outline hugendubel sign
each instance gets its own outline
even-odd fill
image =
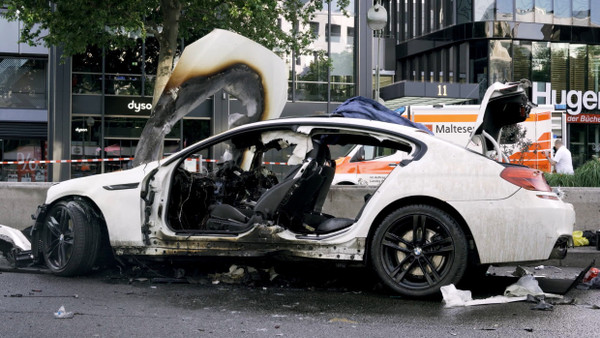
[[[571,115],[577,115],[581,113],[582,109],[591,110],[595,110],[600,109],[599,102],[600,92],[597,92],[589,90],[584,92],[579,90],[561,90],[560,95],[561,101],[557,103],[557,91],[552,89],[551,83],[545,82],[533,82],[532,93],[532,101],[537,104],[565,105],[567,113]],[[540,102],[541,97],[545,99],[545,102]],[[539,90],[539,88],[544,88],[543,90]]]
[[[569,123],[574,123],[595,124],[600,124],[600,114],[579,114],[577,115],[567,115],[566,118],[566,122]]]

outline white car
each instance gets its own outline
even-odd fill
[[[461,281],[469,264],[518,263],[564,256],[570,241],[575,217],[573,208],[552,192],[540,171],[492,160],[483,155],[496,146],[501,127],[527,118],[527,97],[519,84],[494,84],[481,103],[488,108],[479,117],[473,137],[478,153],[436,138],[421,130],[384,122],[338,117],[307,117],[272,119],[280,114],[286,99],[285,63],[267,49],[231,32],[216,30],[186,48],[155,107],[136,151],[136,159],[155,158],[163,137],[174,123],[206,98],[222,88],[246,104],[247,114],[229,115],[229,126],[239,126],[204,140],[159,161],[149,162],[124,171],[73,179],[52,186],[36,214],[30,242],[16,230],[0,226],[0,239],[17,247],[9,252],[14,261],[31,258],[59,276],[86,274],[106,251],[120,257],[141,257],[160,260],[206,256],[256,257],[273,255],[365,264],[371,266],[386,285],[402,295],[423,296],[438,293],[441,286]],[[359,209],[348,205],[347,215],[332,215],[322,212],[326,198],[331,204],[345,205],[339,194],[329,194],[335,171],[335,161],[331,157],[336,147],[352,147],[358,145],[403,152],[403,156]]]
[[[549,187],[541,172],[526,167],[498,162],[413,128],[383,122],[337,117],[309,117],[270,120],[241,126],[204,140],[165,159],[125,171],[69,180],[51,187],[44,204],[39,207],[33,234],[31,253],[55,274],[67,276],[85,273],[92,268],[102,247],[110,246],[116,256],[176,257],[205,256],[267,256],[272,254],[323,260],[360,262],[372,267],[387,286],[402,295],[423,296],[438,293],[441,286],[461,281],[469,262],[485,265],[536,261],[565,256],[575,218],[572,205],[563,202]],[[329,156],[331,146],[358,144],[398,149],[408,154],[385,179],[352,219],[320,212],[333,180],[335,163]],[[502,87],[512,93],[492,103],[501,111],[520,111],[519,90]],[[289,156],[285,174],[278,177],[262,162],[280,153]],[[499,130],[495,125],[487,129],[489,135]]]

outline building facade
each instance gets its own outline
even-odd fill
[[[48,158],[48,112],[50,92],[48,82],[49,69],[48,64],[48,49],[40,46],[30,46],[19,42],[19,22],[8,22],[1,17],[3,10],[0,6],[0,31],[2,35],[0,42],[0,161],[11,161],[44,160]],[[47,166],[32,163],[17,165],[0,165],[0,181],[47,181]]]
[[[592,0],[393,0],[389,3],[398,19],[395,28],[395,80],[410,83],[423,83],[444,84],[451,88],[461,84],[477,84],[480,98],[491,83],[527,79],[532,80],[533,86],[530,96],[536,104],[562,104],[568,109],[567,122],[563,137],[572,153],[575,166],[579,166],[594,155],[600,155],[600,125],[595,118],[573,118],[578,115],[585,116],[598,114],[598,97],[600,93],[600,1]]]
[[[152,96],[158,50],[157,43],[153,38],[137,39],[135,47],[126,50],[91,47],[84,53],[61,61],[60,48],[31,47],[18,43],[20,23],[5,21],[0,8],[0,30],[4,33],[0,43],[0,181],[26,182],[55,181],[124,169],[128,167],[143,128],[152,108]],[[317,55],[284,55],[289,71],[289,94],[283,116],[312,115],[329,111],[349,97],[357,95],[371,96],[372,33],[367,27],[365,14],[370,6],[368,2],[351,1],[347,16],[341,14],[334,0],[330,8],[325,4],[323,11],[316,14],[309,26],[300,28],[313,30],[315,39],[312,48],[329,57],[333,66],[329,71],[320,64]],[[236,99],[222,92],[209,99],[179,122],[167,136],[164,145],[165,155],[227,128],[228,114],[245,109]],[[280,22],[283,29],[292,29],[286,22]],[[181,41],[180,50],[185,47],[185,41]]]

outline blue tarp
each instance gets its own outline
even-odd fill
[[[374,100],[360,96],[356,96],[347,100],[331,113],[332,116],[339,116],[353,118],[357,118],[380,121],[399,124],[405,126],[421,129],[433,135],[433,133],[426,127],[422,124],[413,122],[404,117],[401,116],[402,112],[398,113],[391,110]]]

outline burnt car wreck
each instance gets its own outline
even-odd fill
[[[69,180],[50,187],[44,204],[38,208],[31,234],[31,248],[18,248],[13,257],[31,257],[57,275],[68,276],[86,273],[105,257],[115,256],[120,259],[192,260],[196,257],[260,257],[276,255],[286,258],[308,258],[369,266],[390,290],[409,296],[423,296],[439,293],[440,287],[458,282],[464,277],[467,265],[510,264],[542,260],[564,255],[571,236],[575,217],[572,205],[565,203],[551,190],[540,171],[488,158],[486,152],[496,147],[500,129],[506,124],[525,120],[528,100],[521,83],[494,84],[487,91],[472,138],[476,151],[447,142],[417,128],[378,121],[333,116],[278,118],[286,99],[285,63],[273,53],[247,39],[228,32],[217,30],[186,49],[162,98],[166,108],[185,111],[191,109],[203,95],[193,96],[193,90],[200,80],[211,81],[211,74],[226,74],[223,69],[245,63],[261,80],[261,99],[248,100],[250,115],[232,117],[231,122],[240,125],[190,146],[164,159],[147,161],[155,153],[153,147],[143,149],[142,163],[129,170]],[[402,153],[401,158],[372,194],[365,196],[361,207],[354,207],[349,212],[330,214],[323,212],[325,203],[345,203],[330,191],[335,171],[335,159],[346,150],[363,145],[385,154]],[[172,121],[167,118],[156,119],[167,123],[148,126],[150,138],[160,139]],[[216,87],[233,85],[227,81],[217,81]],[[12,240],[17,235],[4,231]],[[217,51],[209,55],[199,51]]]

